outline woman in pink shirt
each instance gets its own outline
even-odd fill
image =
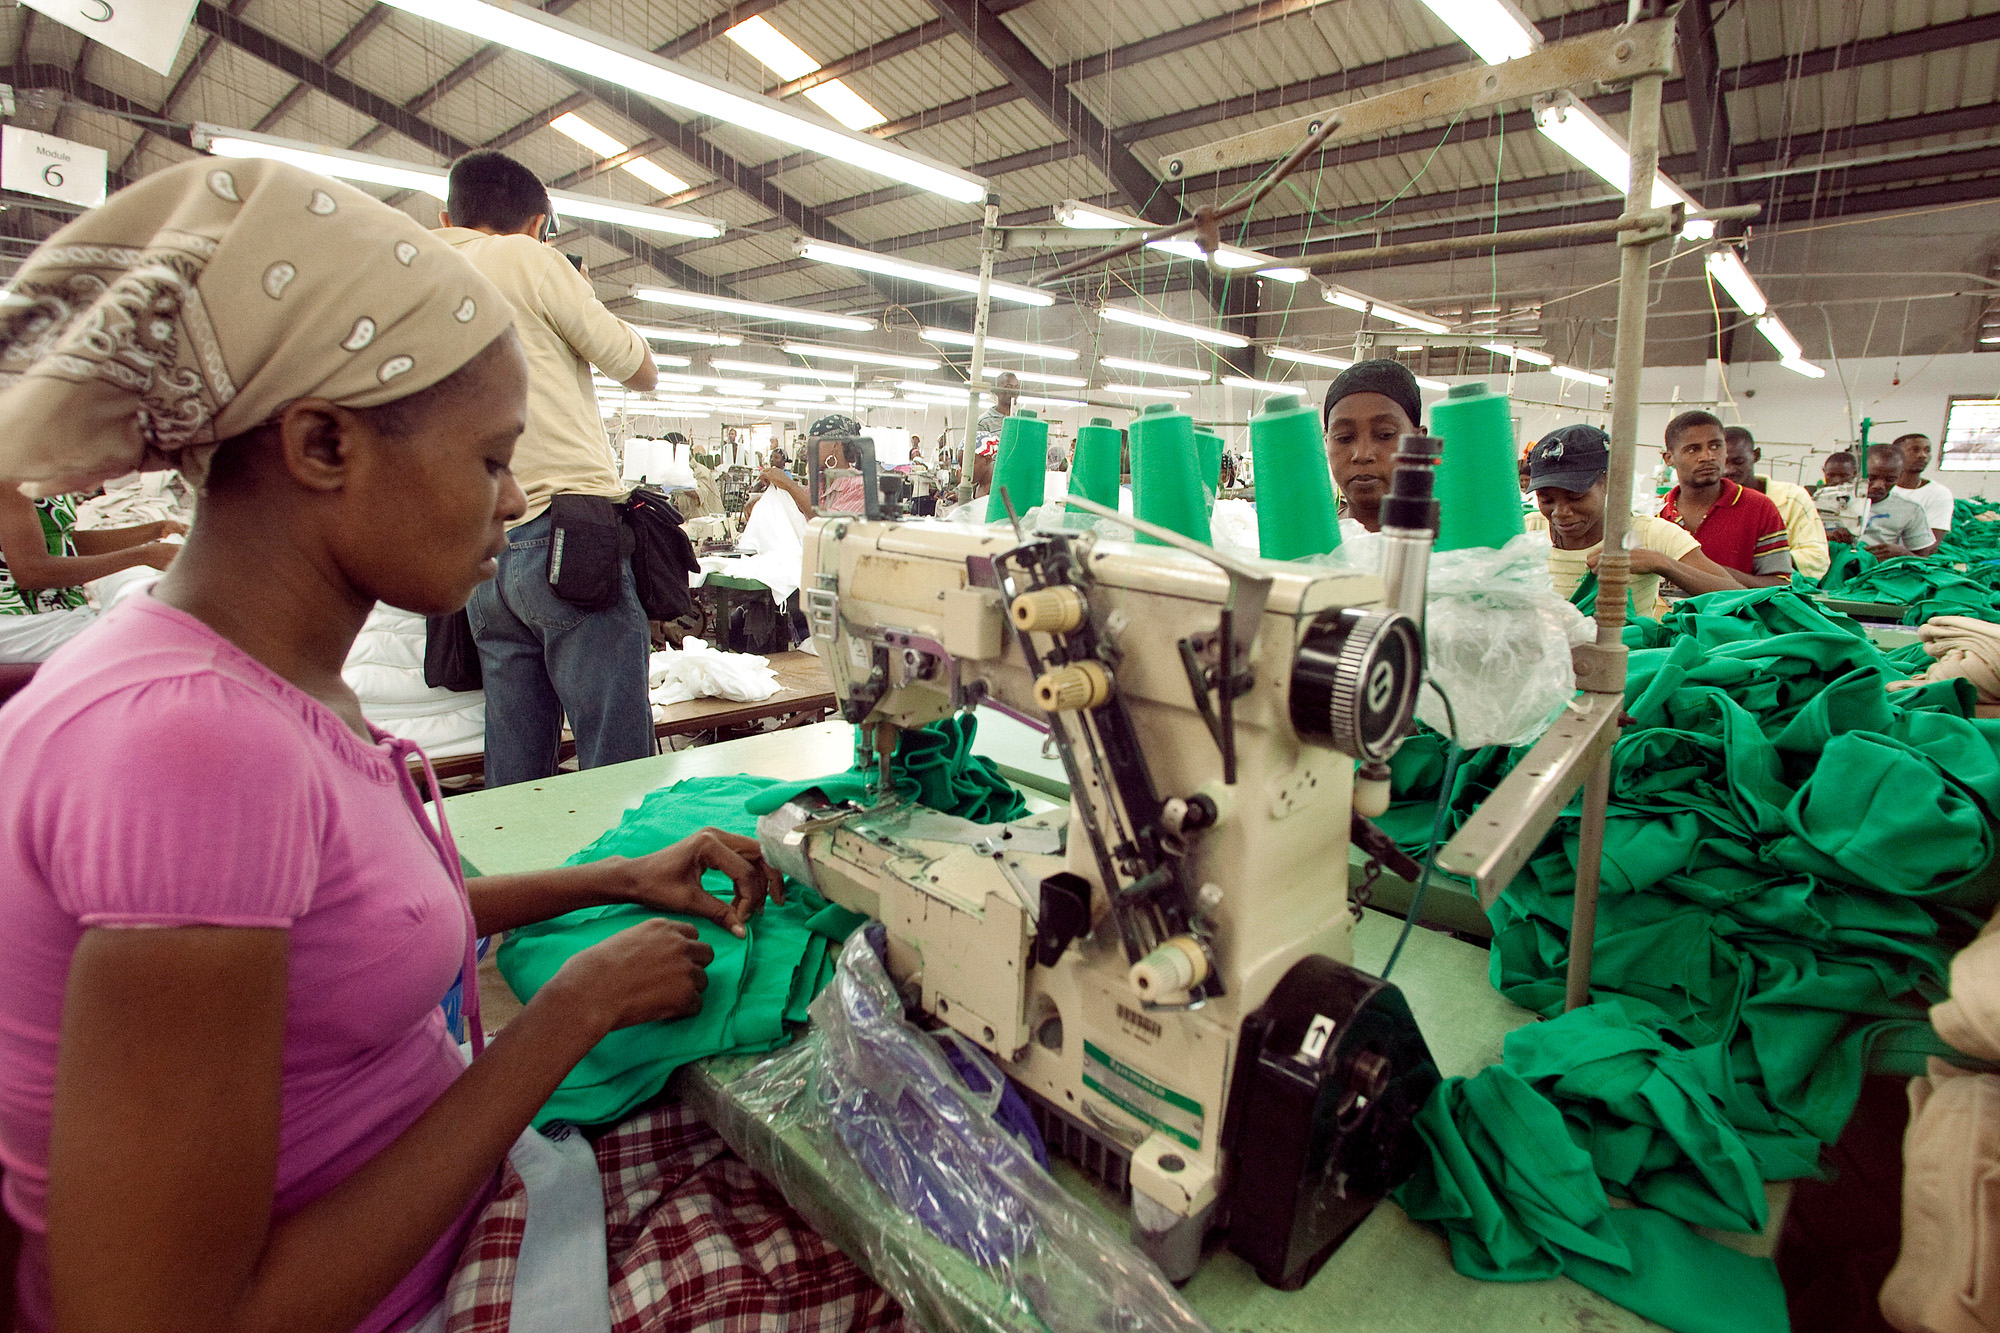
[[[0,369],[22,377],[0,395],[0,479],[59,493],[138,466],[172,464],[201,479],[201,507],[183,553],[151,597],[131,599],[62,649],[0,717],[0,915],[0,1190],[21,1256],[11,1284],[0,1270],[0,1328],[10,1294],[26,1331],[405,1330],[432,1316],[468,1225],[509,1148],[572,1065],[612,1028],[698,1011],[709,953],[686,927],[654,919],[580,954],[468,1068],[444,1026],[438,1000],[464,978],[475,1052],[479,1047],[472,939],[599,902],[636,901],[740,925],[779,883],[750,841],[710,831],[644,860],[461,883],[448,831],[425,814],[400,744],[370,727],[340,673],[351,641],[376,600],[431,615],[462,607],[525,503],[508,465],[525,413],[525,369],[505,302],[470,266],[406,217],[357,191],[282,164],[207,158],[153,175],[62,230],[31,257],[0,302]],[[703,869],[726,870],[739,889],[731,905],[700,891]]]

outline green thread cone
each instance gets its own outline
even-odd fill
[[[1107,418],[1098,417],[1078,431],[1071,465],[1070,492],[1113,509],[1118,508],[1123,441],[1120,433]],[[1078,507],[1070,504],[1068,512],[1084,512]]]
[[[1224,451],[1224,441],[1221,435],[1208,427],[1196,426],[1194,432],[1202,487],[1206,501],[1211,508],[1220,491],[1221,458]]]
[[[1294,394],[1272,396],[1249,421],[1261,555],[1268,559],[1293,560],[1329,552],[1341,543],[1336,506],[1318,409]]]
[[[1035,412],[1023,410],[1005,418],[1000,434],[986,519],[988,523],[1007,520],[1007,505],[1001,496],[1004,489],[1016,515],[1023,515],[1043,502],[1046,475],[1048,426]]]
[[[1500,547],[1524,532],[1510,403],[1506,395],[1493,392],[1485,382],[1454,385],[1445,399],[1431,407],[1430,431],[1445,442],[1436,477],[1436,494],[1441,507],[1437,551],[1477,547]]]
[[[1165,402],[1147,406],[1130,426],[1135,513],[1138,517],[1206,544],[1211,542],[1211,532],[1200,480],[1198,454],[1191,418]],[[1163,544],[1141,533],[1140,543]]]

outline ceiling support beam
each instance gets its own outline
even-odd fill
[[[1173,199],[1160,197],[1160,181],[1071,90],[1065,75],[1041,63],[1021,38],[985,7],[985,0],[931,0],[931,4],[956,32],[996,69],[1125,196],[1129,208],[1155,222],[1168,223],[1180,215]]]
[[[1697,199],[1706,207],[1723,208],[1739,202],[1732,179],[1732,131],[1709,0],[1687,0],[1679,14],[1676,39],[1687,96],[1686,104],[1695,136],[1695,160],[1700,178],[1708,182],[1698,187]],[[1726,365],[1733,359],[1735,324],[1717,327],[1712,356]],[[1735,221],[1720,224],[1719,234],[1727,236],[1743,235],[1745,223]]]

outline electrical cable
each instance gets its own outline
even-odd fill
[[[1463,752],[1459,744],[1454,710],[1447,694],[1433,679],[1427,677],[1423,684],[1436,693],[1445,706],[1448,734],[1448,742],[1444,770],[1423,869],[1397,940],[1380,975],[1384,980],[1388,979],[1419,917],[1422,904],[1434,871],[1443,836],[1443,825],[1448,814],[1453,785]]]

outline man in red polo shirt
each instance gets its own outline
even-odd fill
[[[1660,516],[1692,534],[1710,560],[1734,573],[1746,587],[1787,586],[1792,579],[1792,565],[1784,516],[1766,495],[1746,489],[1725,476],[1726,440],[1723,424],[1709,411],[1691,410],[1672,418],[1665,431],[1665,457],[1680,482],[1665,498]]]

